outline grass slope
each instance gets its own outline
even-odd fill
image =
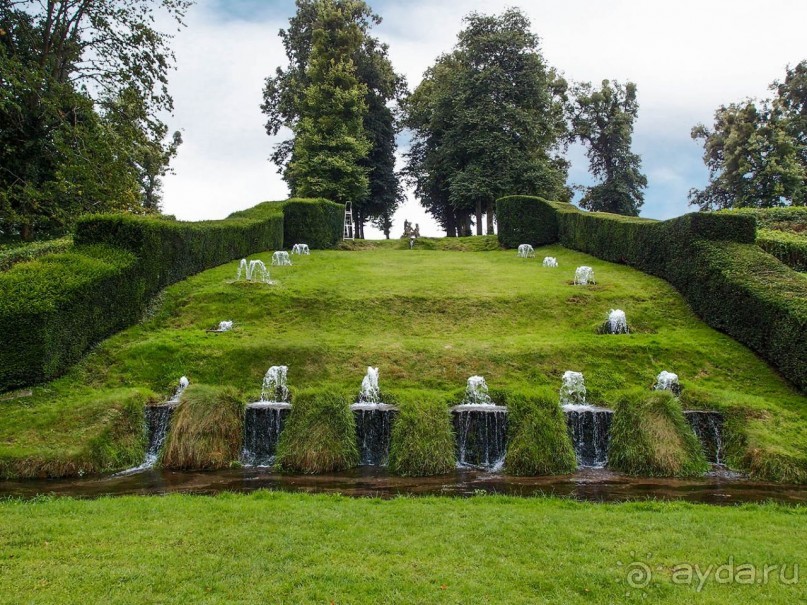
[[[33,396],[0,400],[0,468],[12,475],[20,457],[60,457],[51,444],[55,441],[78,449],[107,430],[102,409],[118,389],[137,388],[155,398],[169,396],[178,377],[185,374],[195,383],[234,387],[245,402],[257,399],[263,374],[270,365],[287,364],[292,389],[317,388],[352,399],[357,393],[367,364],[381,367],[381,388],[439,402],[463,387],[468,375],[483,374],[492,389],[528,391],[541,387],[557,390],[564,370],[584,371],[591,402],[610,405],[629,387],[649,388],[662,369],[676,372],[697,397],[686,400],[691,407],[707,404],[736,414],[743,443],[733,459],[761,475],[807,481],[807,400],[750,351],[699,321],[671,286],[660,279],[557,246],[538,249],[535,259],[518,259],[513,251],[399,250],[405,242],[390,240],[359,251],[316,251],[309,257],[294,257],[294,267],[271,267],[275,285],[233,283],[238,263],[233,262],[200,274],[166,289],[161,306],[144,322],[106,340],[65,377],[34,389]],[[625,309],[633,333],[616,336],[596,333],[610,309]],[[585,264],[594,268],[598,284],[586,287],[572,285],[575,267]],[[486,249],[489,237],[451,242],[457,248]],[[216,334],[205,331],[224,319],[236,321],[233,332]],[[560,269],[543,268],[540,259],[545,255],[557,256]],[[254,256],[269,264],[271,252]]]
[[[794,579],[794,566],[807,567],[807,510],[773,506],[716,507],[652,502],[611,505],[544,499],[526,499],[486,496],[463,500],[440,498],[379,500],[257,492],[251,495],[132,497],[87,501],[0,502],[0,603],[132,603],[649,603],[798,603],[807,599],[806,582],[783,583],[779,571],[769,574],[767,583],[719,583],[714,572],[719,565],[752,565],[760,579],[765,565],[786,565],[785,582]],[[673,583],[673,568],[683,564],[696,565],[707,576],[699,590],[695,575],[690,583]],[[653,574],[646,587],[628,585],[628,574],[641,564],[647,564]]]

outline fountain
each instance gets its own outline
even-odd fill
[[[553,268],[557,268],[558,266],[558,262],[556,258],[554,257],[545,257],[543,260],[543,266],[546,267]]]
[[[463,403],[452,408],[454,427],[457,439],[457,456],[459,467],[477,467],[494,471],[500,470],[503,465],[506,451],[507,408],[493,403],[488,393],[488,388],[483,376],[471,376],[468,380]]]
[[[227,320],[229,321],[221,321],[216,328],[208,330],[206,331],[210,332],[221,333],[226,332],[232,330],[235,322]]]
[[[381,402],[381,395],[379,385],[379,373],[378,368],[368,367],[366,375],[362,381],[361,388],[357,403],[351,405],[356,422],[357,441],[360,448],[360,465],[386,466],[388,462],[392,425],[399,408]]]
[[[521,244],[518,248],[518,257],[523,258],[534,258],[535,256],[534,250],[532,246],[528,244]]]
[[[607,334],[628,334],[629,330],[626,318],[626,315],[624,311],[617,309],[616,310],[612,309],[609,313],[607,320],[603,326],[602,331]]]
[[[292,248],[292,254],[303,255],[310,255],[309,245],[301,243],[299,244],[294,244]]]
[[[262,385],[260,400],[246,405],[244,424],[244,446],[242,456],[243,464],[251,466],[270,466],[273,462],[279,437],[282,431],[287,417],[291,409],[287,384],[287,366],[273,366],[266,372]]]
[[[574,285],[588,285],[589,283],[596,284],[594,277],[594,272],[592,267],[586,266],[581,266],[576,269],[574,280]]]
[[[120,472],[115,476],[124,476],[133,474],[153,468],[158,461],[160,452],[166,440],[173,415],[180,402],[181,395],[189,385],[189,381],[186,376],[182,376],[173,396],[164,403],[155,405],[146,405],[145,410],[145,420],[148,438],[148,444],[144,460],[140,465]]]
[[[679,382],[679,378],[677,374],[665,371],[662,371],[657,377],[653,389],[656,390],[670,390],[675,396],[679,396],[681,392],[681,387]]]
[[[688,422],[699,441],[706,457],[707,461],[714,465],[723,466],[724,454],[723,425],[724,423],[723,416],[719,412],[699,410],[689,410],[684,412],[684,416]]]
[[[243,276],[247,282],[251,282],[255,281],[267,283],[271,283],[270,279],[270,275],[268,270],[263,262],[259,260],[254,260],[248,261],[245,259],[241,259],[237,273],[236,280],[240,280]]]
[[[605,408],[590,405],[586,403],[586,389],[582,372],[566,371],[562,378],[562,385],[560,391],[560,400],[566,419],[567,427],[576,455],[578,466],[583,467],[601,468],[606,466],[610,424],[613,412]]]
[[[272,258],[271,265],[276,266],[290,266],[292,265],[290,257],[288,252],[284,251],[277,251],[273,253]]]

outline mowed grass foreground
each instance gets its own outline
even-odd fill
[[[103,342],[65,377],[34,389],[31,397],[5,397],[0,403],[0,471],[6,475],[55,474],[125,467],[143,455],[141,406],[170,396],[180,375],[188,375],[192,383],[234,387],[244,402],[257,400],[263,375],[270,365],[288,365],[291,388],[317,387],[355,398],[367,365],[379,366],[382,390],[394,391],[400,401],[420,402],[462,391],[468,375],[483,374],[492,389],[558,388],[565,370],[583,371],[591,402],[610,406],[621,390],[634,387],[649,389],[661,369],[678,373],[695,406],[742,409],[743,433],[749,451],[763,451],[807,468],[807,400],[750,350],[701,323],[669,284],[625,266],[612,264],[555,245],[537,250],[535,259],[518,259],[514,251],[398,250],[389,246],[353,251],[313,251],[310,257],[293,257],[293,267],[270,267],[275,285],[235,282],[237,261],[205,272],[168,288],[147,320]],[[611,308],[625,310],[632,334],[615,336],[597,333]],[[597,284],[584,287],[571,284],[576,266],[593,266]],[[218,335],[205,331],[223,320],[234,320],[236,329]],[[557,256],[560,268],[542,268],[542,256]],[[270,264],[271,252],[252,256]]]
[[[447,498],[402,498],[389,501],[259,492],[250,495],[129,497],[84,501],[66,499],[0,503],[0,603],[538,603],[798,603],[807,599],[807,579],[793,574],[807,569],[807,510],[773,505],[726,507],[665,503],[595,504],[561,500],[483,496],[464,500]],[[686,582],[673,571],[680,565],[697,566],[706,579]],[[762,583],[737,573],[741,565],[761,578],[765,566],[781,566]],[[642,565],[648,565],[651,577],[630,576]],[[714,576],[719,565],[732,565],[732,572]]]

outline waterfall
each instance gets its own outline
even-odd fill
[[[397,410],[395,407],[383,404],[364,404],[360,403],[351,406],[356,422],[356,433],[360,454],[360,465],[386,466],[388,461],[392,427]]]
[[[480,467],[489,470],[498,470],[503,466],[506,450],[507,407],[490,404],[486,405],[460,405],[453,408],[453,421],[457,442],[457,459],[460,466]]]
[[[287,403],[269,403],[257,402],[247,406],[245,411],[244,426],[244,443],[242,455],[242,460],[245,465],[256,466],[269,466],[273,463],[279,438],[288,415],[291,410],[291,405]]]
[[[695,410],[697,411],[685,411],[684,415],[701,444],[702,448],[707,459],[711,464],[722,465],[724,458],[723,422],[723,416],[719,412]]]
[[[566,417],[567,428],[572,441],[577,461],[578,467],[604,468],[607,463],[607,458],[610,426],[613,412],[607,409],[586,405],[567,405],[562,406]]]

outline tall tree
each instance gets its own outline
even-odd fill
[[[165,144],[166,127],[156,116],[173,108],[167,89],[167,72],[173,59],[169,45],[171,37],[153,26],[155,11],[163,12],[180,21],[190,3],[184,0],[30,0],[24,1],[0,0],[0,212],[0,229],[30,238],[37,231],[65,230],[80,213],[113,209],[143,211],[151,196],[140,184],[145,167],[136,161],[135,147],[169,151],[172,143]],[[125,125],[113,107],[125,98],[128,105],[135,98],[140,118]],[[162,153],[163,166],[149,168],[160,175],[173,154]]]
[[[371,143],[370,151],[360,164],[368,169],[369,184],[368,195],[363,199],[353,200],[358,237],[363,237],[363,225],[370,219],[387,233],[391,225],[391,217],[403,197],[395,169],[395,117],[389,106],[392,101],[401,98],[406,90],[405,79],[394,72],[388,56],[388,48],[370,34],[371,28],[382,21],[363,0],[335,0],[335,4],[362,33],[361,43],[352,57],[358,80],[366,86],[365,102],[368,108],[363,120],[365,135]],[[288,62],[286,67],[277,69],[274,77],[266,78],[262,108],[267,117],[266,129],[269,136],[275,136],[285,127],[293,131],[303,115],[304,103],[303,90],[310,84],[307,69],[312,49],[313,33],[317,16],[318,0],[296,0],[297,11],[290,20],[288,28],[280,31]],[[271,159],[290,186],[292,195],[298,195],[286,172],[293,155],[294,139],[289,139],[277,145]]]
[[[567,164],[557,153],[565,132],[564,107],[566,84],[545,62],[540,52],[538,37],[530,31],[530,20],[517,9],[510,9],[497,16],[473,13],[464,18],[465,26],[452,53],[440,57],[405,105],[406,125],[412,130],[413,142],[407,157],[406,173],[413,182],[422,203],[451,235],[470,235],[472,216],[476,218],[477,235],[482,233],[482,213],[488,217],[487,233],[493,233],[494,202],[497,198],[511,193],[538,194],[557,199],[568,199],[569,192],[565,185]]]
[[[571,136],[579,140],[586,146],[592,174],[602,182],[587,188],[580,202],[581,207],[591,210],[634,216],[638,215],[644,199],[643,189],[647,187],[647,180],[641,171],[641,157],[631,151],[633,126],[638,114],[637,89],[634,83],[621,84],[604,79],[599,90],[595,90],[588,82],[576,86],[570,107],[571,119]]]
[[[360,163],[370,151],[370,143],[365,134],[363,120],[367,112],[365,101],[366,87],[356,76],[356,69],[352,59],[361,43],[362,33],[347,11],[334,0],[318,0],[317,16],[312,33],[312,46],[306,71],[308,84],[302,93],[302,116],[293,129],[295,135],[291,158],[286,171],[286,177],[297,195],[308,197],[325,197],[340,203],[365,199],[369,190],[368,169]]]
[[[701,210],[713,210],[735,207],[772,207],[788,205],[804,205],[807,201],[807,61],[803,61],[795,67],[787,70],[785,81],[772,83],[771,88],[776,94],[775,98],[762,100],[751,99],[717,108],[712,129],[698,123],[692,130],[692,139],[702,141],[704,149],[704,161],[709,171],[709,183],[703,190],[692,189],[689,194],[690,204],[699,206]]]

